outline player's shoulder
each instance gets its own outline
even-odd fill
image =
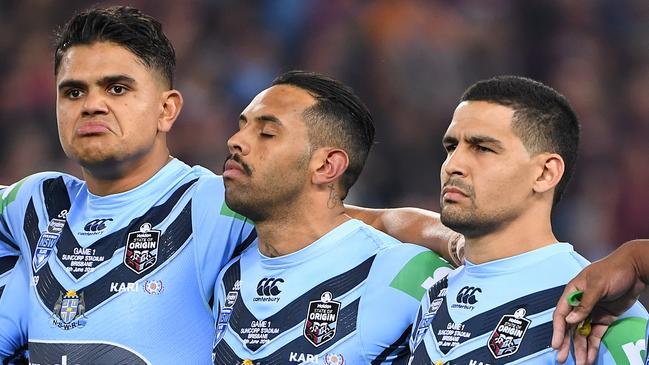
[[[48,171],[49,172],[41,172],[30,175],[10,185],[0,187],[0,202],[3,208],[14,200],[24,197],[29,197],[35,194],[43,192],[43,185],[64,187],[68,190],[78,188],[84,185],[84,181],[74,176],[65,173]]]
[[[207,169],[198,165],[196,165],[191,167],[188,173],[188,179],[195,180],[195,194],[200,195],[204,195],[213,202],[215,198],[221,200],[224,198],[224,185],[222,176],[218,175]]]
[[[591,262],[574,250],[571,244],[563,242],[559,242],[526,253],[514,258],[516,261],[515,265],[524,268],[525,277],[536,277],[543,278],[542,282],[547,286],[554,285],[565,284],[580,272],[586,266]],[[557,268],[559,269],[548,270],[548,268]]]
[[[202,166],[198,165],[194,165],[189,168],[189,174],[194,177],[198,179],[203,183],[222,183],[223,179],[222,176],[216,174],[210,170]]]
[[[370,244],[375,246],[377,261],[387,261],[394,266],[402,266],[416,257],[421,265],[435,264],[435,266],[448,265],[447,262],[434,252],[422,246],[408,243],[404,243],[393,237],[362,222],[358,221],[356,223],[357,227],[356,234],[364,238]]]

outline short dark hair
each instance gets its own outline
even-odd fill
[[[461,97],[460,101],[485,101],[508,107],[514,110],[512,129],[521,140],[528,151],[533,154],[545,152],[557,153],[563,158],[565,165],[565,171],[555,190],[553,205],[558,203],[573,173],[578,153],[580,126],[577,118],[572,108],[566,98],[554,89],[537,81],[519,76],[499,76],[490,79],[477,82],[468,88]]]
[[[341,179],[341,183],[343,190],[343,198],[356,181],[364,166],[368,154],[373,143],[375,131],[371,114],[366,106],[350,87],[332,78],[316,73],[296,70],[287,72],[279,76],[272,82],[272,86],[281,85],[288,85],[300,88],[306,91],[316,99],[316,103],[307,109],[304,113],[304,119],[308,129],[309,141],[314,147],[327,146],[339,147],[349,154],[349,165]]]
[[[124,47],[138,57],[147,67],[159,70],[168,83],[169,87],[173,87],[173,81],[175,65],[175,52],[171,43],[162,31],[162,25],[157,20],[135,8],[126,6],[115,6],[111,7],[91,9],[76,15],[67,22],[56,34],[56,46],[54,68],[54,72],[57,76],[61,60],[65,52],[71,47],[77,45],[88,45],[98,42],[111,42]]]

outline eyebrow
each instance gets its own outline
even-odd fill
[[[481,135],[477,135],[475,136],[471,136],[467,138],[466,139],[467,142],[473,145],[477,145],[486,143],[494,145],[495,147],[502,148],[502,142],[499,140],[495,138],[488,136]]]
[[[262,122],[270,122],[275,124],[282,125],[283,124],[280,119],[276,117],[273,115],[262,115],[255,118],[255,120]],[[247,117],[243,114],[239,115],[239,120],[247,122],[248,121]]]
[[[501,141],[495,138],[489,136],[479,135],[470,136],[465,139],[467,143],[474,145],[478,145],[486,143],[494,145],[495,147],[502,148],[503,146]],[[442,141],[444,145],[453,144],[458,143],[458,138],[451,136],[444,136]]]
[[[117,83],[133,84],[137,81],[131,77],[126,75],[110,75],[102,78],[97,81],[97,85],[107,85]],[[88,83],[84,81],[73,79],[64,80],[58,84],[58,89],[61,90],[68,88],[83,88],[87,87]]]
[[[444,136],[442,142],[445,145],[456,143],[458,142],[457,138],[450,136]]]

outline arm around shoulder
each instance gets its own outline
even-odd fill
[[[403,208],[377,209],[345,205],[346,212],[354,218],[360,220],[369,225],[394,237],[403,242],[413,243],[427,248],[437,253],[456,266],[462,263],[464,237],[458,233],[453,231],[441,223],[439,214],[425,209],[407,207]]]

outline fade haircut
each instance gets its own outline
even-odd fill
[[[67,22],[56,34],[56,46],[54,68],[55,77],[58,74],[61,60],[67,50],[76,45],[90,45],[96,42],[111,42],[130,50],[146,67],[159,71],[171,89],[173,85],[173,81],[175,65],[175,52],[171,43],[162,31],[162,26],[157,20],[135,8],[126,6],[114,6],[112,7],[91,9],[76,15]]]
[[[287,72],[279,76],[272,82],[272,86],[281,85],[290,85],[304,90],[316,99],[316,103],[305,110],[303,115],[308,132],[309,141],[313,148],[328,146],[340,148],[346,151],[349,157],[349,165],[341,179],[341,185],[343,189],[343,199],[362,171],[368,154],[373,143],[375,131],[372,117],[368,109],[351,88],[332,78],[316,73],[295,70]]]
[[[529,153],[533,155],[545,152],[557,153],[563,158],[565,165],[565,171],[556,187],[553,202],[553,207],[559,202],[566,187],[573,173],[578,151],[580,127],[578,120],[567,99],[555,90],[537,81],[518,76],[499,76],[486,80],[480,81],[469,87],[462,96],[460,101],[484,101],[508,107],[514,110],[512,121],[512,128],[515,134],[519,137]]]

